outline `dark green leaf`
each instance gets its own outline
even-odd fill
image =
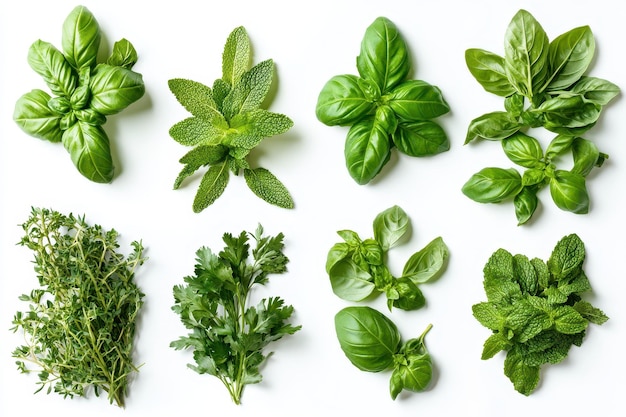
[[[363,185],[369,182],[377,175],[388,160],[390,155],[390,146],[389,133],[384,130],[380,125],[373,120],[364,120],[353,125],[349,130],[345,145],[345,157],[348,170],[353,179],[359,184]]]
[[[105,132],[101,126],[95,126],[82,122],[77,122],[64,131],[62,138],[63,145],[70,154],[72,161],[81,174],[92,181],[100,183],[108,183],[112,181],[114,173],[114,168],[110,149],[109,140]]]
[[[416,121],[430,120],[449,112],[449,107],[444,99],[440,89],[421,80],[408,80],[395,87],[386,95],[387,103],[400,119],[411,122]]]
[[[579,174],[583,176],[586,176],[590,173],[594,166],[598,166],[598,160],[602,161],[599,150],[595,144],[589,140],[577,137],[572,143],[572,151],[574,163],[573,167],[571,171],[573,173]]]
[[[540,366],[529,366],[524,363],[523,358],[519,353],[511,350],[507,355],[504,362],[504,372],[514,385],[515,390],[522,394],[528,396],[535,390],[538,384],[540,375]]]
[[[580,270],[585,258],[585,249],[584,244],[578,235],[574,234],[570,234],[562,238],[556,245],[547,263],[550,274],[557,280],[566,279],[570,277],[572,273]]]
[[[471,121],[466,135],[465,144],[479,138],[496,141],[501,140],[510,136],[517,132],[521,127],[519,122],[507,112],[502,112],[498,111],[485,114]]]
[[[558,170],[554,172],[554,176],[550,181],[550,193],[555,204],[562,210],[578,214],[586,214],[589,209],[589,197],[587,193],[585,178],[580,174],[572,172]]]
[[[520,192],[514,197],[514,205],[516,217],[518,221],[518,225],[522,225],[528,222],[534,213],[538,205],[537,189],[526,186],[524,186]],[[525,174],[523,178],[527,178]]]
[[[521,132],[517,132],[512,135],[502,140],[502,147],[506,156],[513,162],[521,166],[528,168],[541,168],[545,166],[543,162],[543,150],[538,140]]]
[[[431,121],[422,121],[420,122],[406,122],[400,123],[392,136],[393,142],[399,151],[407,155],[418,157],[438,154],[450,150],[450,142],[445,132],[441,126],[435,122]]]
[[[355,75],[338,75],[330,79],[323,87],[318,97],[316,108],[316,115],[319,121],[329,126],[337,125],[344,126],[350,126],[367,115],[374,113],[375,109],[374,98],[369,96],[364,88],[366,82]]]
[[[484,168],[469,179],[462,188],[462,192],[468,197],[475,201],[482,203],[496,203],[515,196],[522,190],[521,177],[516,169],[488,168]]]

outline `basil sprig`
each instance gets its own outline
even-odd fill
[[[530,220],[539,204],[538,192],[548,186],[553,202],[562,210],[583,215],[589,211],[589,198],[585,178],[594,167],[600,167],[609,156],[599,151],[592,141],[583,137],[597,122],[603,109],[621,90],[609,81],[585,75],[594,56],[596,42],[589,26],[577,27],[549,41],[547,34],[537,20],[527,11],[521,9],[512,19],[506,31],[503,57],[481,49],[468,49],[465,54],[466,63],[470,72],[486,91],[504,98],[504,110],[484,114],[471,121],[467,131],[466,144],[478,139],[500,142],[505,154],[511,161],[524,169],[523,174],[513,168],[488,167],[473,175],[462,187],[462,192],[472,200],[482,203],[496,203],[512,200],[519,226]],[[537,139],[528,134],[529,129],[541,127],[556,134],[545,150]],[[573,162],[571,167],[563,167],[563,156],[569,153]]]
[[[79,172],[89,180],[100,183],[110,183],[114,176],[114,168],[108,136],[102,126],[106,121],[107,116],[118,113],[143,96],[145,89],[141,74],[131,70],[137,60],[137,54],[132,44],[125,38],[115,43],[111,54],[105,63],[98,63],[97,58],[101,37],[99,25],[92,13],[83,6],[76,6],[63,23],[61,51],[46,41],[38,40],[31,45],[28,54],[28,62],[31,68],[43,78],[53,95],[39,89],[35,89],[21,96],[16,103],[13,116],[16,123],[29,135],[52,142],[62,142]]]
[[[441,126],[432,120],[448,112],[449,108],[439,88],[420,80],[410,80],[411,60],[407,45],[393,22],[384,17],[378,17],[366,30],[356,62],[359,76],[347,74],[334,76],[323,87],[319,95],[316,107],[316,117],[327,126],[350,126],[345,143],[345,158],[348,171],[354,180],[361,185],[368,183],[379,174],[384,165],[388,162],[393,148],[407,155],[417,157],[437,154],[449,150],[450,145],[447,135]]]

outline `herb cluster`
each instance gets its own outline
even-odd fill
[[[376,215],[373,224],[374,238],[361,239],[356,232],[349,230],[338,231],[344,242],[336,243],[330,250],[327,256],[326,268],[333,291],[338,297],[350,301],[361,301],[374,294],[385,293],[389,309],[395,307],[404,310],[414,310],[425,306],[425,299],[418,285],[432,281],[441,275],[448,258],[448,249],[441,237],[437,237],[419,251],[414,253],[406,262],[401,277],[393,277],[387,264],[387,255],[389,250],[400,243],[410,229],[410,219],[404,210],[398,206],[393,206]]]
[[[283,253],[283,233],[270,237],[263,235],[263,228],[259,225],[254,234],[242,232],[236,237],[228,233],[223,234],[224,248],[217,256],[207,246],[198,250],[194,275],[184,277],[185,284],[175,286],[173,290],[175,303],[172,309],[191,332],[170,344],[175,350],[192,349],[195,365],[187,365],[199,374],[208,374],[217,377],[225,386],[235,404],[240,404],[243,390],[246,385],[260,382],[262,378],[259,368],[268,356],[262,350],[271,343],[299,330],[302,326],[293,326],[287,322],[293,313],[293,307],[285,305],[280,297],[263,298],[256,306],[249,305],[250,291],[257,285],[268,284],[268,275],[286,272],[287,257]],[[250,251],[249,236],[255,240],[256,246]],[[253,262],[248,261],[251,253]]]
[[[244,27],[238,27],[231,32],[227,39],[222,56],[222,77],[215,80],[212,87],[190,80],[178,78],[168,80],[169,87],[178,101],[192,116],[177,123],[170,128],[170,136],[181,145],[194,147],[179,160],[184,166],[174,183],[174,189],[178,189],[184,180],[203,166],[209,167],[202,178],[193,203],[194,212],[201,212],[223,194],[229,180],[229,172],[238,175],[242,172],[248,187],[260,198],[271,204],[284,208],[293,208],[294,204],[291,196],[285,186],[267,168],[251,168],[248,159],[249,154],[264,138],[286,133],[294,124],[287,116],[266,110],[263,106],[270,90],[275,69],[272,59],[265,60],[251,67],[251,45]]]
[[[409,79],[412,65],[408,48],[396,26],[386,17],[378,17],[366,30],[356,62],[359,76],[349,74],[333,76],[324,86],[319,95],[316,107],[317,119],[329,126],[350,126],[345,143],[345,158],[348,171],[357,184],[366,184],[376,177],[389,159],[393,148],[407,155],[417,157],[437,154],[448,150],[450,146],[446,133],[441,126],[432,120],[450,111],[439,88],[423,81]]]
[[[33,208],[30,218],[22,225],[25,235],[19,243],[34,252],[35,270],[40,286],[27,295],[22,295],[20,299],[28,303],[28,310],[15,313],[12,331],[23,330],[26,342],[12,352],[22,373],[38,372],[38,392],[47,387],[47,392],[55,391],[65,397],[84,396],[91,387],[96,395],[105,391],[110,402],[124,407],[129,376],[138,370],[133,360],[133,344],[136,321],[144,295],[134,281],[134,270],[145,261],[142,243],[132,242],[132,253],[126,257],[118,252],[118,233],[114,230],[104,230],[100,225],[90,226],[81,218],[46,209]]]
[[[537,258],[529,259],[523,255],[513,255],[503,249],[499,249],[491,256],[484,269],[484,287],[488,300],[472,306],[473,316],[484,326],[492,331],[492,335],[485,341],[481,359],[493,358],[499,351],[507,351],[504,363],[504,373],[511,381],[518,392],[529,396],[535,389],[539,381],[541,367],[546,364],[556,364],[565,359],[572,345],[581,346],[589,323],[602,324],[609,319],[602,311],[581,298],[582,293],[592,289],[583,268],[585,253],[584,244],[575,233],[561,239],[556,245],[549,259],[545,262]]]
[[[513,199],[518,224],[522,225],[529,221],[538,206],[538,191],[548,186],[553,201],[561,210],[585,215],[589,209],[589,197],[586,184],[586,177],[594,167],[600,167],[609,156],[599,151],[595,143],[583,137],[598,121],[603,109],[621,90],[609,81],[585,75],[595,54],[595,40],[589,26],[578,27],[559,36],[550,42],[543,28],[529,12],[521,10],[512,18],[505,35],[505,53],[503,57],[481,49],[467,49],[465,59],[470,72],[486,91],[504,98],[504,110],[487,113],[471,121],[467,131],[466,144],[478,138],[500,142],[505,154],[511,161],[525,169],[522,175],[514,168],[487,167],[473,175],[462,187],[462,192],[472,200],[482,203],[496,203]],[[527,129],[542,127],[556,134],[545,151],[537,139],[527,134]],[[572,156],[574,166],[566,170],[562,165],[562,157],[568,154]]]
[[[388,318],[378,311],[366,306],[351,306],[340,310],[335,317],[335,324],[336,332],[341,348],[351,363],[362,371],[371,372],[379,372],[392,369],[390,381],[390,394],[394,401],[403,390],[419,392],[427,388],[432,378],[432,360],[423,340],[433,325],[428,325],[420,337],[403,342],[400,334],[395,324]]]
[[[114,176],[114,169],[108,136],[102,126],[106,121],[107,116],[118,113],[143,96],[145,89],[141,74],[131,70],[137,60],[137,54],[132,44],[125,39],[116,42],[106,63],[97,63],[97,57],[101,41],[100,28],[93,14],[83,6],[78,6],[71,12],[63,23],[61,51],[48,42],[38,40],[32,44],[28,52],[28,62],[32,69],[42,77],[54,96],[40,89],[35,89],[21,96],[16,103],[13,116],[16,123],[29,135],[52,142],[61,142],[69,154],[78,171],[89,180],[100,183],[110,183]]]

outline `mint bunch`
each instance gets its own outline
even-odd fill
[[[518,392],[528,396],[536,389],[540,378],[540,370],[543,365],[559,363],[566,358],[572,345],[581,346],[589,323],[601,325],[609,319],[603,312],[582,299],[581,294],[591,289],[590,283],[583,269],[585,254],[584,244],[575,233],[560,239],[547,262],[536,258],[530,259],[523,255],[514,255],[503,249],[499,249],[491,256],[484,269],[484,287],[488,301],[472,305],[473,316],[484,326],[492,331],[492,335],[485,341],[482,356],[483,360],[491,358],[501,351],[507,351],[504,363],[504,373],[511,381]]]

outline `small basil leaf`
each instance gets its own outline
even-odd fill
[[[439,277],[442,273],[449,256],[448,248],[441,237],[436,237],[422,249],[411,256],[406,263],[401,276],[408,278],[416,284],[428,282]]]
[[[221,164],[211,166],[203,176],[193,202],[193,211],[198,213],[210,205],[214,203],[216,199],[222,195],[228,183],[229,177],[229,173],[226,162]]]
[[[70,65],[77,70],[87,67],[93,68],[95,66],[101,39],[99,25],[92,13],[85,6],[76,6],[63,22],[62,33],[62,49],[65,56]]]
[[[524,114],[524,110],[525,100],[524,96],[518,93],[514,93],[509,96],[505,98],[504,103],[505,109],[511,116],[516,117],[520,117]]]
[[[529,99],[542,92],[548,75],[549,66],[548,59],[549,41],[546,33],[537,20],[528,12],[520,9],[513,17],[505,33],[505,52],[504,57],[506,74],[510,82],[518,92]]]
[[[361,238],[359,236],[356,232],[349,230],[339,230],[341,231],[337,231],[337,233],[344,241],[350,245],[355,246],[360,246],[362,242]]]
[[[433,121],[421,121],[419,122],[406,122],[400,123],[392,136],[393,142],[398,150],[407,155],[417,157],[434,155],[450,150],[450,142],[446,133],[440,125]]]
[[[125,39],[122,39],[114,43],[111,55],[107,60],[106,63],[113,66],[118,66],[130,69],[135,65],[138,60],[138,55],[132,43]]]
[[[387,92],[406,79],[411,69],[411,64],[408,49],[400,33],[394,23],[384,17],[378,17],[366,30],[361,45],[360,53],[357,57],[357,69],[362,78],[375,82],[383,93]]]
[[[254,193],[256,195],[268,203],[284,208],[293,208],[294,204],[293,200],[287,189],[282,182],[275,177],[271,172],[264,168],[257,168],[253,169],[244,169],[244,177],[248,186]]]
[[[335,317],[335,327],[338,340],[343,351],[352,364],[363,371],[372,372],[380,372],[392,367],[394,356],[400,347],[401,337],[395,324],[383,314],[367,306],[351,306],[340,310]]]
[[[580,138],[576,138],[572,144],[572,150],[574,163],[571,172],[581,174],[579,175],[585,176],[590,173],[594,166],[599,166],[598,162],[600,158],[600,153],[596,145],[592,142],[586,139]],[[600,159],[603,163],[604,158]]]
[[[562,34],[556,38],[550,43],[548,57],[552,74],[547,83],[547,91],[566,89],[579,80],[582,75],[586,72],[594,56],[595,50],[595,40],[593,35],[589,26],[583,26],[571,30]]]
[[[593,77],[582,76],[580,80],[573,85],[571,89],[572,93],[582,96],[587,101],[603,106],[607,104],[620,93],[620,88],[616,85],[606,80]]]
[[[106,121],[106,116],[99,113],[92,109],[88,109],[74,110],[73,113],[77,120],[93,125],[103,125]]]
[[[554,176],[550,181],[550,191],[553,201],[560,209],[578,214],[586,214],[589,209],[589,198],[586,187],[585,179],[581,174],[560,170],[554,172]]]
[[[316,117],[323,123],[329,126],[337,125],[344,126],[348,126],[353,124],[367,115],[374,113],[376,107],[374,103],[362,88],[363,83],[359,82],[359,77],[352,75],[338,75],[330,79],[324,86],[319,94],[316,109]]]
[[[60,142],[63,134],[60,125],[61,115],[56,111],[52,110],[49,106],[51,99],[49,94],[39,89],[35,89],[21,96],[17,101],[14,110],[13,119],[20,128],[25,132],[34,137],[47,140],[51,142]]]
[[[363,185],[369,182],[377,175],[388,160],[390,156],[390,146],[389,133],[385,131],[381,125],[374,120],[371,119],[358,122],[351,127],[348,133],[345,144],[345,157],[348,170],[353,179],[359,184]]]
[[[507,157],[513,162],[521,166],[528,168],[539,168],[544,166],[543,160],[543,150],[538,140],[521,132],[516,132],[516,133],[502,140],[502,147]]]
[[[493,53],[480,49],[467,49],[465,53],[465,58],[466,64],[470,72],[486,91],[499,96],[506,97],[510,96],[516,91],[508,80],[504,66],[504,58]]]
[[[382,250],[386,252],[391,248],[397,245],[400,239],[409,231],[410,225],[410,221],[408,216],[404,210],[399,206],[395,205],[378,214],[373,221],[374,238],[379,243]]]
[[[61,52],[50,43],[39,40],[33,43],[29,49],[27,59],[29,64],[34,71],[42,77],[48,86],[55,95],[65,97],[69,99],[77,84],[78,80],[77,74]]]
[[[108,137],[102,127],[98,125],[96,126],[81,122],[77,122],[72,125],[63,133],[62,142],[65,148],[70,154],[71,159],[78,170],[81,174],[90,180],[99,183],[108,183],[113,180],[114,170]]]
[[[573,142],[576,136],[568,135],[561,134],[556,136],[555,136],[549,144],[546,150],[546,159],[553,160],[557,156],[565,152],[570,149]]]
[[[419,309],[425,305],[426,301],[419,287],[408,277],[400,277],[395,280],[393,287],[393,289],[397,295],[392,302],[393,307],[406,311],[410,311]]]
[[[531,168],[524,171],[522,178],[522,185],[525,187],[530,186],[537,185],[542,183],[546,177],[545,169],[535,169]]]
[[[135,72],[122,67],[113,66],[105,64],[98,64],[92,73],[90,83],[92,95],[90,107],[96,111],[104,115],[110,115],[120,112],[134,102],[140,99],[145,94],[145,88],[141,74]]]
[[[521,126],[517,119],[513,117],[510,113],[497,111],[485,114],[476,118],[470,122],[466,136],[465,144],[479,138],[490,140],[498,141],[510,136],[519,130]]]
[[[371,295],[375,288],[372,276],[349,258],[345,258],[335,262],[333,266],[330,268],[329,275],[331,286],[334,294],[343,299],[349,301],[361,301]]]
[[[496,203],[508,198],[512,198],[521,191],[522,187],[521,177],[518,171],[512,168],[508,169],[496,168],[484,168],[474,175],[466,182],[462,188],[462,192],[468,197],[476,202],[485,203]]]
[[[386,95],[387,103],[398,117],[402,120],[409,121],[430,120],[449,112],[449,107],[444,99],[440,89],[421,80],[408,80],[398,85]]]
[[[544,101],[536,110],[544,115],[544,126],[549,130],[558,131],[559,128],[589,128],[593,126],[598,119],[602,109],[600,105],[590,102],[585,102],[581,96],[565,97],[557,97]]]
[[[331,268],[340,261],[350,257],[353,251],[348,244],[341,242],[333,245],[329,251],[327,255],[326,267],[325,268],[327,273],[330,273]]]

